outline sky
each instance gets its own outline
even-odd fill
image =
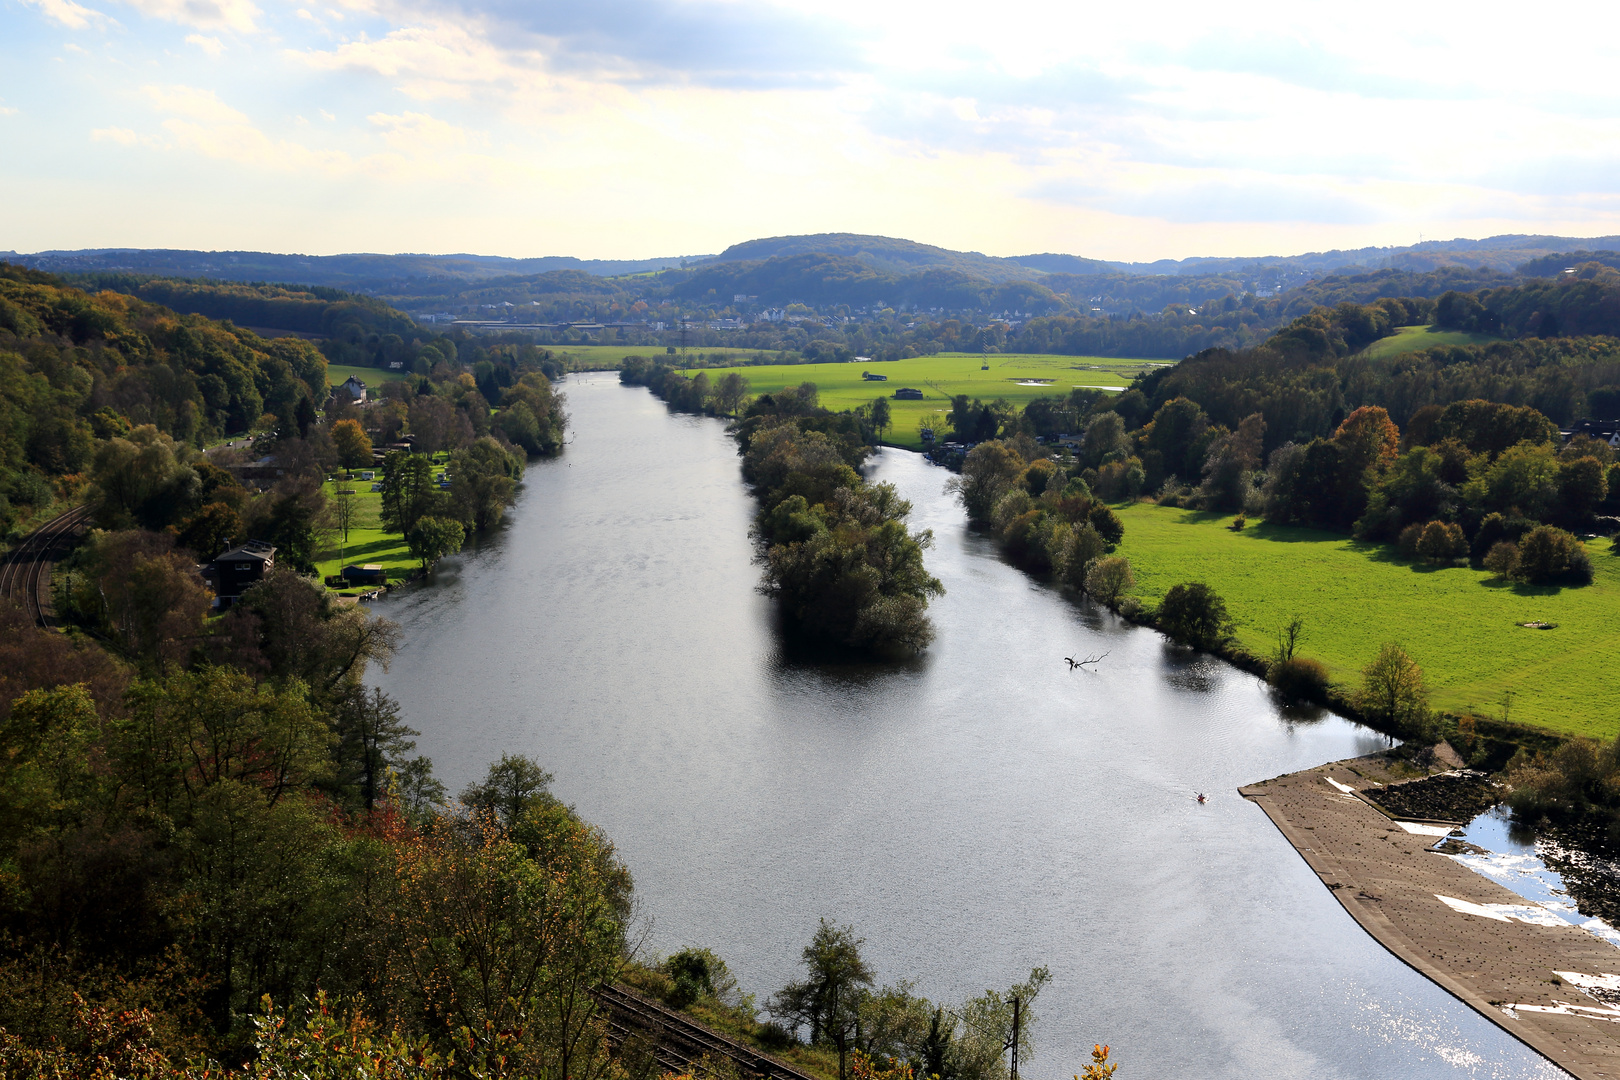
[[[1550,9],[1436,2],[1166,4],[828,0],[0,0],[0,251],[126,246],[302,252],[435,252],[635,258],[711,253],[751,237],[836,231],[882,234],[1001,256],[1053,251],[1114,260],[1276,254],[1511,233],[1620,234],[1620,81],[1613,78],[1620,7],[1572,2]]]

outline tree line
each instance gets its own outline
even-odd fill
[[[1022,1058],[1033,1052],[1037,998],[1052,976],[1044,967],[1033,968],[1025,980],[1003,991],[988,990],[959,1004],[936,1003],[918,994],[912,979],[879,986],[854,928],[823,918],[800,954],[803,974],[772,994],[761,1009],[754,995],[741,992],[722,959],[708,949],[685,949],[651,968],[630,974],[636,986],[695,1014],[716,1027],[742,1035],[775,1050],[804,1047],[814,1055],[825,1055],[841,1080],[910,1080],[914,1077],[947,1080],[1007,1080],[1009,1051],[1015,1038]],[[1018,1000],[1018,1024],[1014,1029],[1014,999]]]
[[[307,342],[286,338],[271,340],[196,316],[178,316],[166,309],[109,292],[92,295],[62,285],[50,276],[0,265],[0,526],[8,532],[69,494],[79,478],[91,469],[100,442],[147,425],[161,435],[195,447],[216,441],[228,432],[246,432],[268,416],[290,429],[309,422],[326,394],[326,359]]]
[[[703,371],[692,379],[660,362],[631,357],[619,374],[625,385],[645,385],[676,408],[695,412],[730,413],[742,458],[742,473],[761,503],[752,529],[765,561],[765,591],[777,599],[794,626],[812,638],[856,649],[908,653],[920,652],[932,641],[934,629],[926,614],[928,601],[944,593],[943,584],[927,573],[922,555],[932,542],[931,530],[913,531],[905,525],[912,509],[891,484],[870,484],[858,472],[887,420],[887,400],[857,410],[835,413],[820,406],[816,387],[809,383],[748,399],[746,382],[734,371],[713,385]]]
[[[1507,580],[1578,587],[1593,580],[1592,559],[1578,536],[1620,527],[1620,461],[1609,443],[1580,433],[1565,442],[1555,419],[1517,397],[1579,403],[1602,402],[1618,373],[1614,342],[1588,339],[1531,340],[1462,348],[1443,347],[1389,361],[1367,360],[1359,350],[1437,306],[1420,298],[1322,309],[1296,321],[1258,348],[1234,353],[1217,350],[1146,375],[1115,398],[1082,388],[1015,409],[1004,401],[954,400],[949,423],[968,452],[934,451],[961,471],[952,484],[972,522],[988,529],[1015,561],[1195,647],[1214,650],[1264,674],[1291,696],[1329,702],[1326,668],[1297,652],[1302,626],[1287,626],[1274,656],[1253,658],[1236,645],[1223,600],[1202,582],[1179,583],[1150,611],[1129,594],[1132,568],[1110,551],[1124,533],[1106,503],[1149,498],[1163,505],[1235,513],[1234,529],[1253,519],[1332,530],[1392,546],[1400,558],[1440,565],[1469,562]],[[1421,671],[1393,642],[1363,672],[1363,687],[1331,702],[1401,734],[1432,732]]]
[[[548,792],[549,777],[531,760],[504,757],[451,804],[391,699],[363,683],[368,664],[388,665],[398,629],[354,606],[338,607],[318,584],[278,567],[223,618],[206,622],[183,601],[147,612],[164,646],[147,656],[36,628],[15,608],[0,611],[0,989],[0,1070],[12,1075],[179,1077],[305,1075],[398,1076],[408,1075],[612,1077],[606,1027],[587,992],[625,965],[632,880],[606,839]],[[123,585],[135,593],[154,591],[152,566],[163,554],[131,558]]]

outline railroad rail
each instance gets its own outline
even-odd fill
[[[58,516],[26,536],[0,566],[0,597],[18,603],[38,626],[51,629],[56,623],[50,597],[50,568],[61,553],[65,541],[86,522],[91,512],[89,507],[81,506]]]
[[[677,1072],[684,1071],[705,1056],[730,1058],[745,1076],[759,1077],[763,1080],[821,1080],[724,1035],[661,1003],[620,985],[605,985],[592,992],[606,1012],[613,1040],[619,1044],[634,1036],[645,1037],[649,1042],[661,1068]]]

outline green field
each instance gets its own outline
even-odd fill
[[[1482,344],[1500,340],[1494,336],[1466,332],[1441,330],[1431,325],[1399,327],[1395,334],[1375,342],[1362,351],[1361,355],[1373,359],[1385,358],[1406,353],[1421,351],[1436,346]]]
[[[1304,616],[1307,636],[1301,653],[1326,663],[1334,682],[1359,686],[1359,672],[1384,642],[1400,642],[1424,669],[1436,708],[1501,716],[1504,691],[1513,691],[1509,719],[1567,733],[1609,738],[1620,732],[1620,682],[1611,669],[1620,649],[1620,560],[1606,539],[1586,541],[1597,575],[1593,585],[1577,588],[1535,587],[1497,583],[1486,572],[1464,567],[1435,568],[1393,561],[1389,547],[1364,544],[1334,533],[1256,523],[1239,533],[1226,528],[1232,517],[1140,503],[1117,508],[1127,530],[1119,552],[1130,559],[1137,581],[1136,596],[1154,606],[1174,583],[1205,581],[1226,601],[1242,645],[1258,655],[1270,654],[1276,629],[1294,613]],[[1554,630],[1531,630],[1515,624],[1537,620],[1558,624]]]
[[[403,371],[393,371],[371,367],[328,364],[328,384],[335,386],[341,384],[352,376],[357,377],[369,387],[405,378],[408,373]]]
[[[402,535],[383,531],[380,521],[381,495],[371,491],[371,482],[359,480],[362,470],[355,473],[356,479],[352,481],[327,481],[324,487],[330,501],[342,498],[353,500],[356,507],[356,527],[350,528],[347,543],[339,547],[339,537],[333,536],[333,546],[320,552],[315,566],[322,577],[338,574],[343,566],[353,564],[379,564],[383,566],[390,581],[403,580],[420,567],[420,560],[411,555]],[[355,494],[348,496],[338,496],[334,493],[340,488],[353,490]],[[381,470],[375,470],[375,475],[380,478]]]
[[[923,446],[918,430],[925,424],[940,429],[949,413],[951,396],[962,393],[988,401],[1000,397],[1020,407],[1041,396],[1064,396],[1076,385],[1118,390],[1144,371],[1170,362],[1052,355],[949,353],[889,362],[778,365],[707,370],[712,381],[728,370],[737,370],[749,383],[752,394],[768,393],[808,381],[817,384],[822,405],[833,410],[851,409],[882,396],[889,397],[893,424],[884,439],[891,444],[917,450]],[[925,393],[922,400],[894,400],[892,394],[900,387],[917,388]],[[863,381],[863,370],[888,376],[887,382]]]
[[[559,357],[567,357],[575,370],[617,369],[624,357],[632,355],[671,360],[679,363],[679,355],[672,357],[666,352],[666,346],[659,344],[632,346],[618,345],[579,345],[543,346]],[[700,356],[715,357],[722,356],[748,358],[760,353],[762,350],[724,347],[694,347],[687,350],[693,361]],[[768,355],[775,350],[763,350]]]

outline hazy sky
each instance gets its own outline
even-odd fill
[[[339,0],[0,0],[0,250],[116,246],[642,257],[713,252],[752,236],[831,231],[879,233],[1002,255],[1054,250],[1114,259],[1279,253],[1511,232],[1620,234],[1620,81],[1615,80],[1617,8],[1567,3],[1550,9],[1445,3],[911,3],[876,0]]]

